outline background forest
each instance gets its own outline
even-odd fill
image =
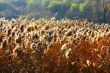
[[[32,18],[37,18],[35,19],[43,18],[47,18],[56,17],[58,19],[66,18],[73,19],[89,19],[87,20],[96,22],[105,23],[110,23],[110,0],[0,0],[0,17],[5,17],[9,19],[14,18],[21,16],[31,19]]]

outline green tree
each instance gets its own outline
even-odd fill
[[[73,10],[78,10],[78,5],[79,7],[78,3],[72,3],[70,8]]]

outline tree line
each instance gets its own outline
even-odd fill
[[[107,23],[108,21],[110,24],[110,0],[8,0],[10,1],[14,4],[18,6],[22,13],[21,14],[31,18],[31,17],[35,16],[33,17],[47,17],[47,18],[55,16],[53,17],[56,17],[58,19],[66,18],[73,19],[87,19],[91,21],[103,23]]]

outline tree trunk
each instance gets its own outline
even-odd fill
[[[104,10],[103,15],[103,22],[106,23],[106,18],[107,10]]]

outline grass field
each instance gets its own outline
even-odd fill
[[[30,20],[19,18],[17,19],[7,20],[3,18],[0,19],[0,73],[110,73],[110,25],[108,24],[99,24],[91,22],[89,22],[86,20],[71,20],[67,19],[57,20],[54,17],[50,19],[45,19],[33,20],[35,19]]]

